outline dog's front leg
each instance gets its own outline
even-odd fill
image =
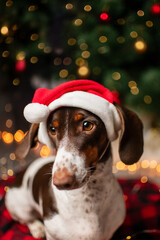
[[[45,229],[44,225],[41,221],[37,220],[34,220],[34,221],[27,224],[28,227],[31,233],[34,238],[44,238],[45,236]]]

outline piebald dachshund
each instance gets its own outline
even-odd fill
[[[123,194],[119,185],[112,171],[112,159],[111,144],[109,140],[105,126],[101,119],[92,113],[83,109],[74,107],[61,107],[51,113],[47,121],[47,132],[52,144],[56,151],[56,155],[37,159],[27,168],[23,176],[17,177],[14,187],[10,188],[6,195],[6,205],[12,217],[16,220],[28,226],[32,235],[36,238],[44,237],[48,240],[107,240],[111,238],[114,233],[123,222],[125,217],[125,206]],[[143,151],[142,123],[136,114],[129,110],[116,105],[116,108],[121,120],[122,129],[120,135],[119,154],[122,161],[126,164],[133,164],[139,159]],[[22,158],[26,156],[31,147],[34,147],[37,141],[38,124],[32,124],[30,129],[24,140],[17,149],[17,155]],[[21,178],[21,183],[16,184],[20,180],[17,178]]]

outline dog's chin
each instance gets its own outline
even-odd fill
[[[75,182],[71,185],[67,185],[67,184],[63,186],[57,186],[55,187],[59,190],[69,191],[77,189],[78,189],[82,186],[77,182]]]

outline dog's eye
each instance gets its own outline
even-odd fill
[[[55,135],[56,134],[56,130],[55,127],[50,127],[50,130],[51,134]]]
[[[83,131],[91,131],[92,130],[94,125],[92,125],[94,124],[88,121],[84,121],[83,124]]]

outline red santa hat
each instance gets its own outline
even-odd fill
[[[75,80],[73,81],[66,82],[58,86],[53,89],[49,89],[41,88],[36,90],[33,98],[32,102],[25,107],[24,111],[24,115],[27,121],[31,123],[40,123],[38,135],[39,141],[51,147],[52,147],[47,131],[47,120],[50,113],[55,110],[61,107],[75,107],[82,108],[91,112],[97,115],[103,121],[107,131],[110,141],[116,140],[118,131],[121,127],[119,115],[113,103],[115,102],[119,103],[119,101],[112,92],[100,84],[96,82],[89,80]]]

